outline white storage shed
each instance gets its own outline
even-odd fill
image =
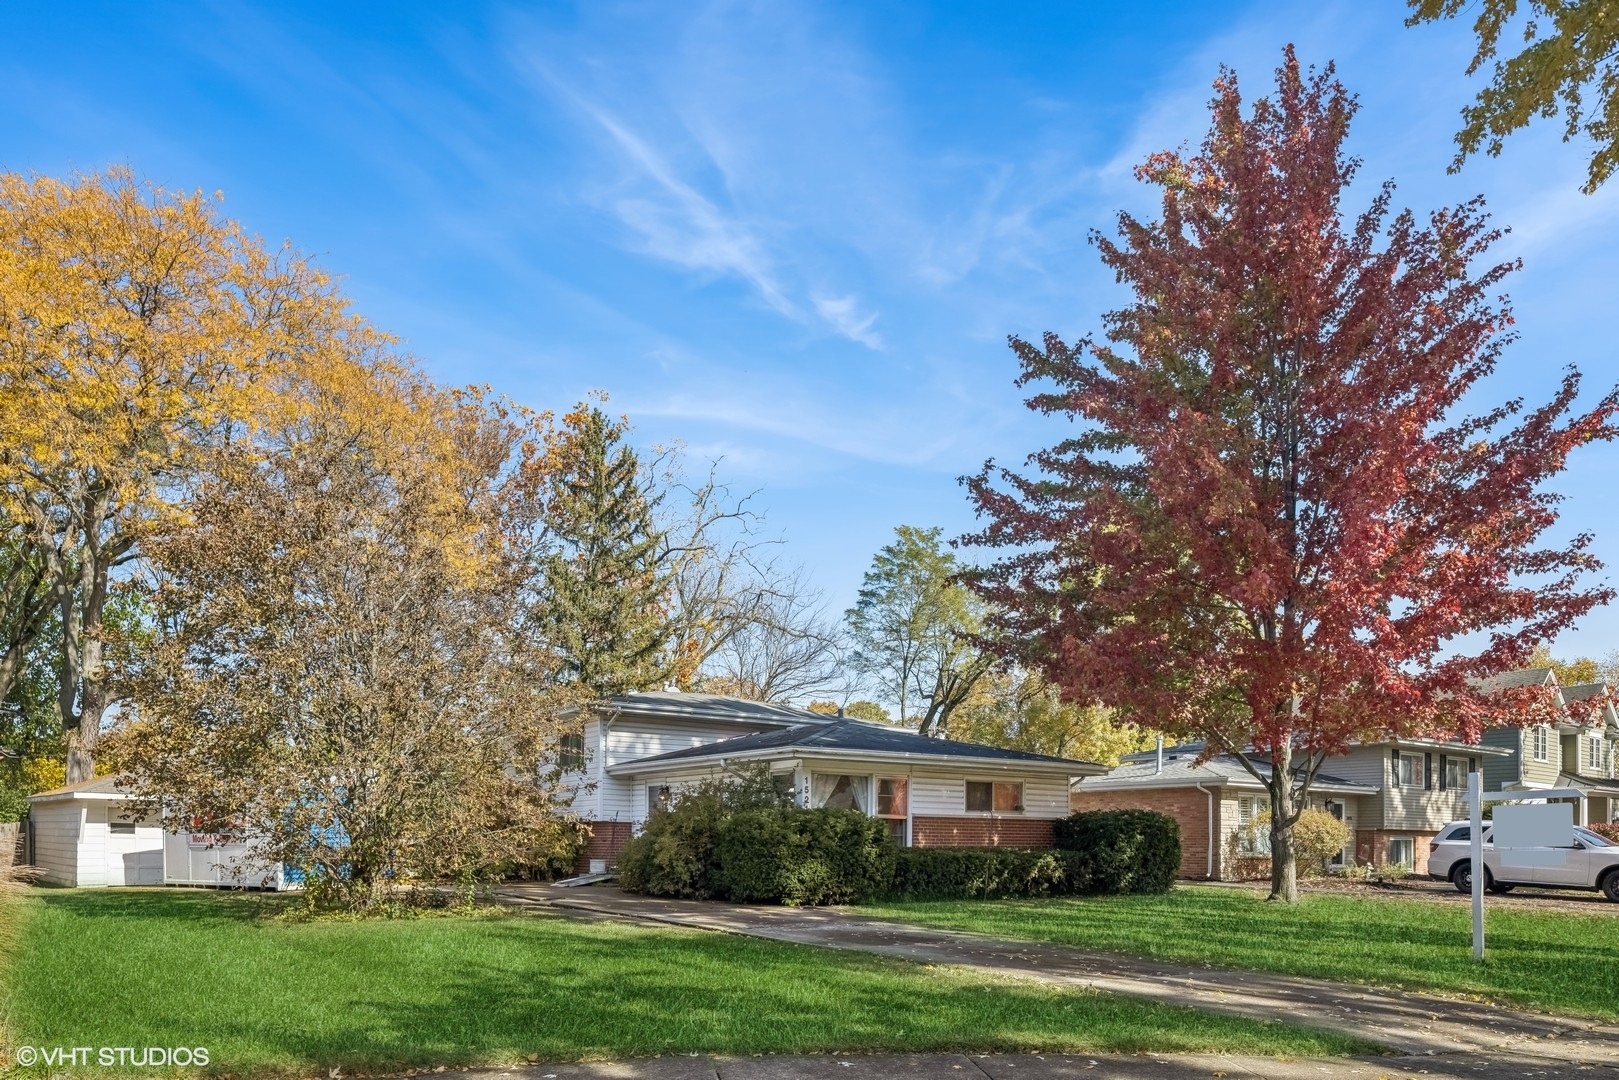
[[[31,862],[43,870],[43,882],[70,887],[154,885],[217,885],[280,889],[287,886],[282,871],[255,861],[249,845],[236,837],[210,833],[166,831],[157,820],[136,817],[133,795],[118,786],[118,777],[104,776],[29,796],[29,827]]]

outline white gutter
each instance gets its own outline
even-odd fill
[[[1207,797],[1207,828],[1208,832],[1206,878],[1212,881],[1213,877],[1215,846],[1215,792],[1211,789],[1204,789],[1201,779],[1194,787],[1198,790],[1203,791]]]

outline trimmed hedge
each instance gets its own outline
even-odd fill
[[[1178,873],[1181,857],[1179,824],[1173,817],[1152,811],[1124,809],[1077,812],[1055,823],[1055,835],[1058,848],[1078,854],[1084,861],[1085,892],[1097,894],[1162,893],[1169,889]]]
[[[1086,879],[1085,860],[1079,853],[1045,849],[928,847],[899,849],[887,896],[895,900],[990,899],[1067,895],[1081,892]]]
[[[658,811],[618,858],[619,883],[628,891],[654,895],[807,905],[857,902],[879,896],[902,900],[1015,898],[1091,894],[1155,893],[1167,891],[1179,870],[1180,847],[1178,823],[1163,814],[1136,810],[1079,812],[1056,823],[1057,849],[975,848],[895,848],[884,823],[853,810],[806,810],[771,804],[772,795],[762,786],[757,793],[717,787],[683,795],[672,809]]]
[[[721,822],[715,838],[711,880],[716,894],[740,902],[776,902],[794,906],[857,902],[877,894],[893,876],[895,849],[883,822],[851,809],[821,809],[813,810],[756,810],[734,813]]]

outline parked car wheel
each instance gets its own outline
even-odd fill
[[[1471,861],[1462,861],[1453,868],[1451,875],[1452,882],[1458,891],[1464,894],[1470,895],[1472,891]],[[1500,893],[1510,892],[1514,885],[1498,885],[1486,866],[1485,871],[1485,891]]]
[[[1608,872],[1600,885],[1605,898],[1611,902],[1619,903],[1619,868]]]

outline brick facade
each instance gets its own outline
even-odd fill
[[[1000,846],[1026,848],[1048,848],[1054,846],[1054,819],[1003,817],[947,817],[913,816],[911,824],[912,846]]]
[[[1355,838],[1355,854],[1357,863],[1381,866],[1388,862],[1388,842],[1391,837],[1408,837],[1412,840],[1414,861],[1413,874],[1427,874],[1428,868],[1429,844],[1438,833],[1407,830],[1357,830]]]
[[[589,835],[586,843],[576,858],[573,867],[575,873],[588,873],[591,860],[606,860],[611,867],[632,835],[632,825],[627,822],[587,822],[586,826]]]
[[[1167,787],[1159,789],[1075,791],[1070,794],[1070,806],[1073,811],[1136,809],[1155,811],[1174,818],[1179,823],[1181,838],[1181,862],[1179,872],[1180,878],[1209,880],[1210,799],[1208,792],[1186,787]],[[1214,804],[1216,847],[1220,834],[1220,801],[1216,798]],[[1220,880],[1222,858],[1215,851],[1213,880]]]

